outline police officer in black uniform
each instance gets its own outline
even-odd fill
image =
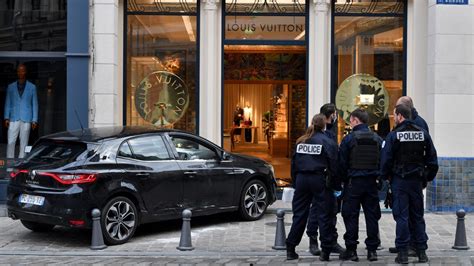
[[[324,115],[318,114],[313,117],[311,125],[303,136],[298,139],[296,149],[292,161],[292,166],[291,170],[295,191],[292,204],[293,214],[293,222],[286,241],[287,249],[287,260],[298,259],[298,255],[295,251],[295,247],[299,244],[303,235],[305,229],[312,200],[314,197],[318,197],[316,209],[317,219],[320,231],[321,249],[320,260],[325,261],[329,261],[329,255],[331,251],[333,241],[332,218],[332,214],[336,203],[335,196],[329,197],[327,195],[332,194],[333,190],[341,190],[340,182],[337,178],[336,172],[337,154],[337,144],[324,134],[325,126],[325,119]]]
[[[318,229],[317,214],[316,210],[318,205],[317,203],[319,199],[317,195],[313,200],[310,211],[309,216],[306,233],[307,233],[309,240],[309,252],[313,255],[320,255],[317,238],[318,238]],[[320,107],[320,113],[325,116],[326,126],[325,135],[332,139],[337,144],[337,134],[336,136],[337,128],[336,120],[337,116],[336,111],[336,106],[331,103],[327,103]],[[330,252],[339,253],[344,252],[344,249],[337,243],[338,235],[336,226],[337,224],[337,214],[340,209],[340,198],[337,198],[337,204],[333,214],[333,225],[331,229],[333,232],[333,246]],[[329,191],[326,195],[329,201],[334,195]]]
[[[356,250],[358,244],[359,218],[360,208],[362,204],[366,222],[367,237],[365,241],[367,247],[368,253],[367,257],[369,261],[377,261],[377,255],[376,250],[380,243],[378,222],[381,217],[381,212],[379,204],[378,187],[380,152],[382,140],[379,136],[370,130],[367,124],[369,117],[368,113],[363,109],[360,108],[353,111],[350,116],[350,125],[353,131],[343,139],[340,145],[338,163],[344,185],[342,211],[342,215],[346,229],[344,236],[346,247],[346,251],[340,254],[340,259],[345,260],[359,261]]]
[[[408,248],[410,240],[410,232],[408,222],[410,217],[412,218],[414,235],[412,236],[419,262],[425,263],[429,260],[426,254],[428,236],[426,233],[426,225],[423,217],[424,213],[423,200],[423,184],[434,179],[438,170],[437,152],[427,131],[416,125],[410,120],[412,111],[409,106],[403,105],[396,105],[394,112],[396,127],[387,137],[383,145],[381,155],[381,176],[386,179],[390,180],[393,196],[393,206],[392,210],[393,216],[396,222],[396,236],[395,243],[398,253],[395,262],[403,264],[408,264]]]
[[[429,133],[429,129],[428,125],[424,119],[419,115],[415,107],[414,106],[412,98],[408,96],[402,96],[397,100],[396,105],[398,105],[402,104],[408,106],[411,110],[411,119],[415,125],[416,125],[427,131],[427,133]],[[414,217],[410,216],[409,221],[410,237],[411,235],[410,242],[408,252],[409,256],[417,256],[416,253],[412,237],[414,234],[413,228],[412,224],[414,223],[413,218]],[[394,247],[390,247],[389,250],[390,253],[398,253],[398,250]]]

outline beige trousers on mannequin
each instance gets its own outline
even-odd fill
[[[19,134],[20,138],[20,145],[19,158],[23,158],[25,154],[25,147],[27,146],[28,142],[31,125],[31,122],[15,121],[9,123],[8,134],[7,154],[7,158],[14,158],[16,141]]]

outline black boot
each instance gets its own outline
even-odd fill
[[[395,258],[395,262],[401,264],[408,264],[408,251],[406,250],[399,250],[397,257]]]
[[[321,262],[322,261],[330,261],[330,252],[322,250],[319,258]]]
[[[369,249],[367,256],[367,259],[370,261],[377,261],[378,259],[377,254],[375,250],[374,251],[370,251]]]
[[[343,247],[336,242],[333,247],[332,246],[331,253],[333,253],[341,254],[346,250]]]
[[[418,250],[417,253],[418,258],[418,262],[423,263],[427,263],[429,260],[426,254],[425,250]]]
[[[287,260],[295,260],[299,258],[299,256],[295,251],[295,246],[290,246],[288,244],[286,249],[287,251]]]
[[[320,249],[319,249],[317,237],[309,237],[309,251],[312,255],[317,256],[319,256],[321,253]]]
[[[352,248],[347,248],[344,252],[340,253],[339,258],[339,259],[344,260],[358,261],[359,259],[357,255],[356,249]]]

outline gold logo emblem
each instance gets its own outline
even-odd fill
[[[174,124],[182,118],[189,104],[189,94],[188,89],[184,81],[176,75],[170,72],[164,71],[157,71],[149,74],[140,83],[135,92],[135,106],[140,116],[147,121],[157,126],[166,126]]]
[[[349,123],[350,113],[359,107],[366,109],[369,115],[369,125],[373,125],[378,123],[384,118],[388,111],[389,99],[389,95],[382,81],[381,81],[375,77],[368,74],[354,74],[343,81],[339,87],[336,94],[336,105],[346,123]]]

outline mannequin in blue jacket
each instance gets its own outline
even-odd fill
[[[14,158],[15,148],[17,138],[20,137],[20,145],[19,158],[24,158],[24,150],[28,143],[29,135],[31,129],[36,130],[38,118],[38,103],[36,86],[30,82],[26,80],[27,69],[24,64],[20,64],[17,69],[18,80],[10,84],[7,88],[4,110],[4,124],[8,131],[7,158]]]

